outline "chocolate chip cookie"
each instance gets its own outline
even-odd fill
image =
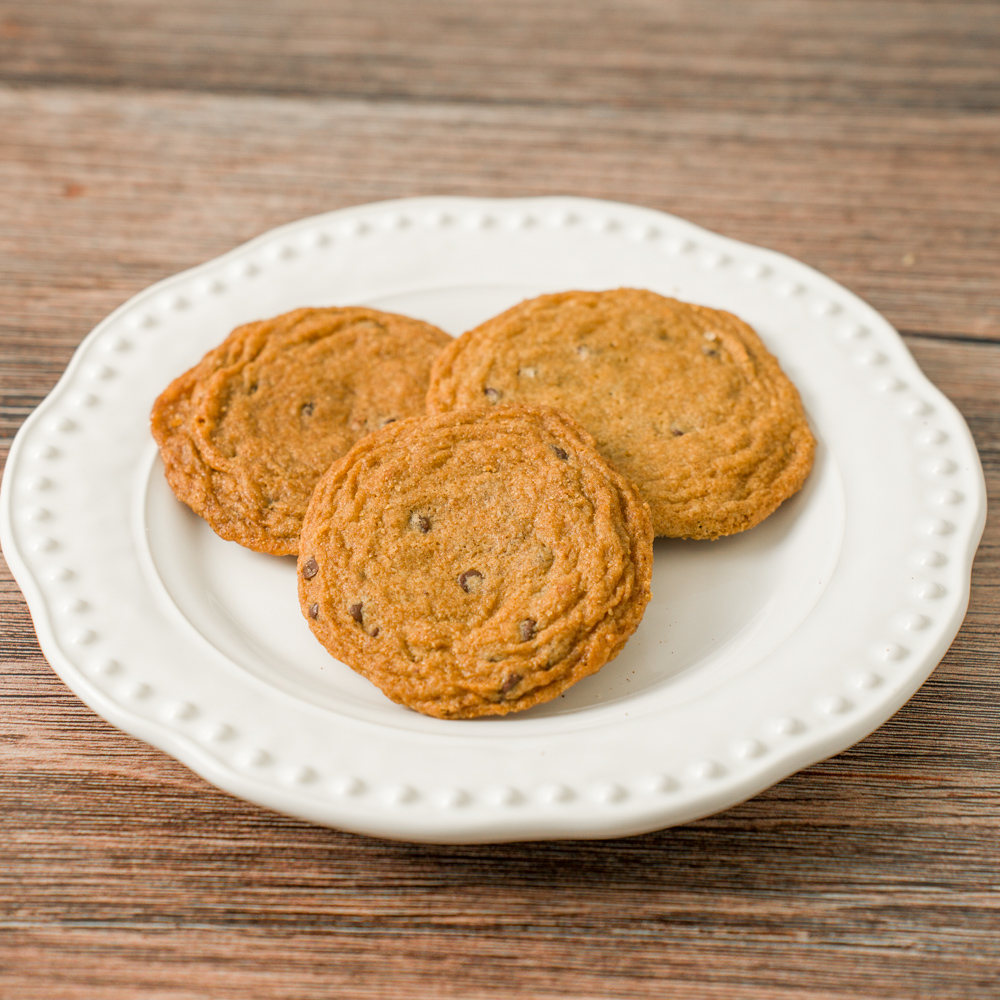
[[[450,344],[433,365],[427,411],[437,413],[464,407],[488,408],[505,403],[545,404],[565,410],[595,437],[600,453],[635,484],[649,504],[656,535],[711,539],[755,526],[801,487],[812,465],[815,444],[797,391],[752,328],[730,313],[685,303],[642,290],[623,290],[553,294],[526,301],[466,333]]]
[[[332,654],[372,681],[393,701],[441,719],[501,715],[548,701],[616,656],[639,623],[649,599],[653,538],[648,509],[632,485],[601,458],[588,435],[567,417],[551,409],[501,405],[488,411],[460,410],[397,422],[362,439],[322,477],[314,493],[303,524],[298,564],[300,605],[312,632]]]
[[[176,495],[209,523],[220,536],[257,551],[278,555],[296,554],[302,518],[316,482],[334,460],[345,454],[358,439],[386,424],[423,412],[430,364],[451,337],[423,321],[360,307],[299,310],[236,328],[227,339],[166,389],[152,408],[152,430],[161,451],[167,478]]]

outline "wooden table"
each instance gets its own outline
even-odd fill
[[[681,828],[615,841],[452,848],[382,842],[310,826],[235,800],[95,716],[59,682],[40,654],[25,603],[4,565],[0,579],[0,922],[0,995],[11,1000],[384,997],[653,998],[987,998],[1000,995],[999,531],[995,506],[1000,487],[1000,5],[992,1],[733,0],[418,0],[3,0],[0,12],[0,448],[54,384],[86,331],[132,293],[284,221],[351,204],[415,194],[519,195],[569,193],[643,203],[807,261],[865,297],[901,330],[923,368],[963,411],[981,451],[994,507],[973,573],[972,607],[956,642],[924,689],[893,719],[856,747],[718,816]]]

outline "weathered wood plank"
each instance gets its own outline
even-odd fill
[[[477,102],[737,110],[847,108],[862,117],[871,109],[996,110],[1000,105],[1000,75],[996,72],[1000,22],[995,3],[921,0],[869,3],[858,0],[762,0],[748,4],[714,0],[593,0],[578,4],[477,0],[286,0],[279,4],[258,0],[35,0],[6,0],[0,22],[0,79],[32,83],[58,83]]]
[[[1000,171],[1000,116],[954,115],[868,118],[767,114],[617,112],[606,115],[583,109],[476,107],[146,93],[0,89],[0,126],[5,154],[0,162],[0,277],[7,302],[0,327],[28,352],[17,364],[43,365],[47,346],[60,344],[50,371],[58,371],[81,334],[124,298],[160,278],[217,254],[275,224],[352,203],[429,193],[502,196],[568,193],[630,201],[670,211],[717,231],[784,251],[828,273],[868,299],[901,329],[943,335],[1000,338]]]
[[[375,998],[531,998],[537,1000],[640,998],[683,1000],[852,1000],[859,995],[887,1000],[984,1000],[994,984],[989,963],[977,957],[960,967],[929,953],[919,954],[911,942],[895,947],[882,945],[863,915],[856,916],[856,934],[868,944],[848,958],[837,944],[817,941],[807,920],[781,942],[736,930],[713,941],[700,931],[696,912],[676,916],[677,935],[668,920],[649,927],[639,948],[597,950],[593,936],[548,934],[531,926],[504,931],[443,934],[401,929],[389,950],[381,938],[325,926],[306,933],[204,930],[104,929],[25,930],[11,934],[25,959],[11,985],[17,1000],[146,1000],[201,1000],[205,997],[268,1000],[325,1000],[332,996],[355,1000]],[[785,917],[788,927],[797,926],[806,907],[791,906]]]

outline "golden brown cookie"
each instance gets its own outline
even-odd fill
[[[153,406],[152,425],[172,490],[222,537],[261,552],[279,555],[296,554],[302,518],[315,484],[333,461],[345,454],[358,439],[389,422],[422,413],[431,361],[451,339],[446,333],[422,321],[361,307],[299,310],[236,328],[227,339],[166,389]]]
[[[543,296],[522,303],[455,339],[433,364],[427,410],[432,413],[463,407],[488,407],[503,403],[543,404],[565,410],[595,437],[600,454],[633,481],[649,504],[656,535],[711,539],[755,526],[801,487],[810,469],[815,446],[796,390],[752,329],[732,314],[673,300],[644,290],[623,289],[601,292],[570,292]]]
[[[601,458],[588,435],[566,416],[549,409],[505,405],[486,412],[463,410],[399,422],[365,437],[320,480],[305,517],[298,563],[300,604],[313,633],[331,653],[376,684],[392,700],[434,717],[459,718],[505,714],[548,701],[616,656],[639,623],[649,599],[653,538],[648,509],[632,485]]]

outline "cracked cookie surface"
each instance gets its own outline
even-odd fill
[[[364,435],[392,421],[422,413],[431,362],[452,337],[419,320],[363,307],[302,309],[236,328],[227,339],[164,391],[153,406],[151,423],[173,492],[224,537],[254,550],[277,555],[296,554],[302,518],[315,484],[326,469]]]
[[[565,415],[543,407],[501,406],[485,411],[461,410],[395,423],[362,439],[318,483],[304,521],[298,565],[300,606],[312,631],[329,652],[372,681],[393,701],[438,718],[461,718],[505,714],[548,701],[616,656],[639,624],[649,599],[653,536],[647,507],[631,484],[601,458],[588,435]]]
[[[521,303],[462,335],[444,350],[433,366],[427,412],[515,403],[548,405],[566,411],[594,436],[600,453],[636,485],[650,507],[656,535],[710,539],[754,527],[801,487],[811,467],[815,446],[798,393],[753,329],[733,315],[633,288],[610,291],[551,294]]]

